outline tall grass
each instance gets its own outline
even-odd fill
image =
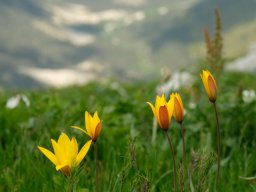
[[[70,128],[71,125],[83,125],[84,121],[83,117],[85,109],[93,112],[97,109],[103,121],[102,131],[97,143],[100,172],[99,179],[99,191],[171,191],[171,183],[172,168],[168,146],[165,136],[161,130],[157,131],[156,141],[152,144],[151,139],[152,113],[145,102],[150,99],[154,100],[156,83],[120,84],[116,82],[111,82],[107,84],[94,83],[81,87],[72,87],[60,90],[18,91],[27,95],[31,103],[28,108],[21,102],[15,109],[9,109],[5,107],[7,99],[14,94],[8,91],[1,93],[0,100],[0,143],[0,191],[63,191],[68,186],[63,175],[55,170],[55,166],[38,151],[37,144],[51,149],[50,138],[58,138],[61,131],[77,138],[79,144],[83,145],[87,140],[83,134]],[[241,177],[255,176],[256,170],[256,160],[255,144],[256,133],[255,129],[256,123],[256,100],[249,103],[243,101],[242,93],[243,89],[256,89],[256,77],[250,74],[230,73],[225,72],[218,81],[223,90],[218,101],[219,113],[221,118],[222,152],[221,191],[255,191],[255,183],[249,182]],[[202,87],[197,80],[191,90],[181,90],[185,94],[183,99],[186,112],[185,120],[186,132],[185,137],[187,158],[189,158],[192,181],[192,185],[195,191],[204,191],[213,188],[216,169],[216,161],[214,153],[216,144],[215,140],[214,113],[208,113],[211,109],[207,98],[199,94],[204,92]],[[95,165],[93,152],[91,148],[88,154],[83,161],[75,185],[76,191],[94,191]],[[182,161],[182,142],[178,124],[172,123],[172,140],[178,163]]]

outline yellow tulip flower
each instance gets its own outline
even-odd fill
[[[85,115],[85,120],[86,126],[86,130],[83,129],[77,126],[72,126],[72,128],[78,129],[85,133],[86,134],[91,138],[93,142],[97,142],[96,141],[101,131],[102,125],[102,121],[99,119],[97,111],[95,112],[93,116],[91,116],[86,110]]]
[[[87,153],[90,147],[92,141],[91,140],[86,143],[85,144],[81,149],[79,153],[78,152],[78,145],[76,140],[74,137],[70,140],[68,136],[66,134],[62,133],[59,137],[58,141],[57,142],[51,138],[51,142],[53,147],[54,153],[42,147],[38,146],[38,149],[56,166],[56,170],[58,171],[60,170],[65,176],[69,176],[72,168],[78,166],[83,159]]]
[[[216,101],[217,97],[217,87],[216,82],[214,78],[211,73],[207,70],[203,70],[202,74],[200,74],[202,80],[207,94],[210,101],[214,103]]]
[[[177,93],[174,94],[173,92],[171,95],[171,100],[173,103],[174,110],[173,115],[175,119],[178,123],[182,123],[184,118],[184,109],[182,100],[179,94]]]
[[[161,97],[159,96],[156,97],[155,106],[149,102],[147,102],[150,106],[156,119],[157,119],[159,125],[162,129],[167,130],[169,126],[173,112],[173,107],[170,100],[167,102],[164,95],[163,93]]]

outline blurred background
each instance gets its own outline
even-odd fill
[[[162,68],[169,68],[171,72],[184,69],[197,63],[206,57],[203,30],[204,26],[208,26],[210,33],[214,36],[214,8],[219,8],[222,16],[224,45],[224,55],[231,63],[227,65],[227,69],[256,71],[256,50],[255,46],[256,38],[256,0],[248,0],[244,1],[236,0],[190,0],[184,1],[174,0],[63,0],[0,0],[0,88],[5,89],[28,88],[61,87],[76,84],[83,84],[93,80],[105,79],[136,80],[150,80],[160,78]]]

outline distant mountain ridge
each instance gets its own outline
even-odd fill
[[[244,24],[256,22],[256,1],[252,0],[243,1],[225,0],[221,1],[201,0],[192,0],[188,2],[160,0],[141,0],[131,5],[123,0],[90,1],[82,0],[47,0],[43,1],[35,0],[1,0],[0,5],[0,22],[1,26],[0,35],[0,87],[11,88],[33,88],[49,86],[46,79],[38,79],[26,71],[34,71],[45,73],[45,69],[50,70],[68,71],[77,75],[77,83],[87,83],[86,76],[90,79],[104,78],[141,79],[150,79],[159,77],[160,73],[155,72],[165,65],[174,70],[181,68],[196,61],[191,52],[191,46],[203,41],[202,28],[207,25],[213,32],[214,22],[214,8],[218,7],[221,11],[224,29],[224,34],[229,32],[238,27],[249,26]],[[86,63],[86,69],[77,73],[78,66],[82,63]],[[243,41],[245,46],[255,39],[251,36]],[[248,28],[247,34],[253,34],[253,28]],[[193,52],[202,50],[194,48]]]

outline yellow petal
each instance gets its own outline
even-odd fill
[[[171,97],[173,104],[172,104],[174,108],[173,111],[173,115],[176,120],[178,123],[182,123],[182,122],[184,118],[184,110],[182,101],[180,95],[177,93],[173,94],[172,93]]]
[[[50,160],[53,164],[57,165],[57,160],[55,155],[50,151],[49,150],[42,147],[38,146],[38,149]]]
[[[158,112],[160,107],[166,105],[166,101],[165,96],[163,93],[161,97],[157,96],[156,98],[155,107],[156,112]]]
[[[81,128],[77,126],[71,126],[71,127],[79,130],[83,132],[89,136],[91,135],[88,133],[88,132]]]
[[[208,82],[209,72],[207,71],[203,71],[202,77],[201,77],[203,81],[204,86],[208,96],[209,96],[210,93],[209,88]]]
[[[151,107],[151,108],[154,115],[156,118],[156,113],[154,105],[149,102],[146,103]]]
[[[169,122],[170,121],[173,115],[174,111],[174,97],[171,96],[173,95],[171,95],[169,100],[166,106],[167,106],[168,114],[169,118]]]
[[[52,144],[56,158],[56,159],[59,165],[60,164],[67,164],[66,156],[65,155],[64,151],[60,148],[58,144],[55,140],[51,139]]]
[[[209,90],[210,94],[210,99],[211,101],[215,101],[216,100],[217,88],[214,80],[212,76],[210,75],[208,79]]]
[[[71,141],[68,136],[64,133],[62,133],[59,137],[58,141],[58,145],[64,156],[66,161],[71,168],[72,165],[71,150],[72,150],[71,143]]]
[[[203,70],[202,74],[199,75],[201,76],[205,89],[210,101],[214,102],[216,100],[217,92],[217,88],[216,83],[214,78],[210,72],[206,70]]]
[[[92,119],[91,124],[91,128],[94,135],[94,137],[95,137],[97,125],[99,124],[100,120],[98,116],[98,115],[97,111],[96,111],[93,116]]]
[[[161,99],[157,94],[155,102],[155,109],[157,115],[158,113],[161,101]]]
[[[65,164],[62,164],[57,166],[56,165],[56,169],[57,171],[69,165]]]
[[[71,141],[70,150],[70,161],[69,163],[70,167],[73,167],[75,162],[76,157],[78,153],[78,145],[76,139],[73,137]]]
[[[161,106],[166,105],[166,101],[164,93],[163,93],[160,99],[160,104]]]
[[[76,166],[80,164],[80,163],[83,159],[87,153],[89,149],[92,142],[92,140],[90,140],[86,143],[85,144],[81,149],[76,158],[74,166],[75,165]]]
[[[73,137],[71,141],[72,147],[74,151],[75,155],[76,157],[78,153],[78,145],[77,140]]]
[[[176,95],[175,95],[178,100],[178,101],[181,106],[181,108],[185,108],[183,106],[182,98],[181,100],[180,94],[176,93]]]
[[[97,126],[96,125],[95,134],[93,140],[94,141],[96,141],[101,131],[102,126],[102,122],[99,122]]]
[[[93,116],[93,119],[97,122],[101,121],[100,120],[99,115],[98,117],[98,112],[96,111]]]
[[[69,150],[70,141],[68,136],[64,133],[63,133],[59,136],[58,143],[59,147],[65,151]]]
[[[90,114],[86,111],[85,114],[86,128],[87,132],[92,139],[93,137],[93,132],[91,126],[91,120],[92,118]]]
[[[183,109],[177,98],[175,98],[175,103],[174,104],[175,108],[175,112],[174,115],[175,113],[175,118],[178,122],[182,122],[183,120],[183,115],[184,117],[183,113]]]
[[[160,123],[158,113],[156,112],[156,108],[149,102],[147,102],[147,105],[148,103],[151,108],[153,112],[154,116],[156,119],[158,123]]]

